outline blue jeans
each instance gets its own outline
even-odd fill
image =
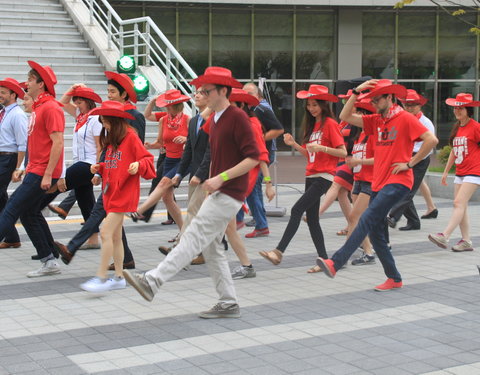
[[[335,270],[339,270],[348,260],[361,244],[364,239],[368,235],[375,251],[382,264],[386,276],[397,282],[402,280],[401,276],[396,267],[395,262],[388,243],[388,238],[386,234],[387,225],[386,221],[386,217],[391,208],[405,197],[410,190],[406,186],[399,184],[388,184],[382,188],[379,192],[372,192],[368,209],[362,215],[356,227],[349,238],[345,243],[331,258],[334,263]]]
[[[20,217],[22,222],[29,237],[37,251],[41,261],[45,262],[49,259],[53,259],[52,248],[53,250],[53,239],[47,223],[41,212],[41,206],[45,196],[45,192],[40,186],[43,177],[32,173],[28,173],[19,187],[17,188],[8,201],[0,217],[0,236],[2,239]],[[52,179],[52,185],[56,183],[57,179]]]
[[[268,228],[268,224],[265,211],[263,199],[262,183],[263,179],[263,174],[259,173],[255,186],[250,195],[246,198],[249,208],[256,223],[255,228],[258,230]],[[244,211],[241,209],[237,214],[236,221],[243,221],[244,217]]]
[[[16,167],[17,159],[17,154],[9,154],[7,155],[0,155],[0,212],[6,206],[8,199],[8,195],[7,191],[9,183],[10,183],[12,174]],[[5,234],[4,241],[8,243],[14,243],[21,242],[17,231],[14,225]]]

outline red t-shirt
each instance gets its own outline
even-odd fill
[[[314,129],[309,139],[309,143],[319,144],[331,148],[336,148],[344,144],[344,140],[339,130],[338,124],[334,119],[327,117],[322,127],[320,122],[318,122],[314,125]],[[307,157],[306,176],[308,176],[320,173],[327,173],[334,175],[339,158],[330,155],[321,151],[312,153],[308,152]],[[306,149],[306,143],[301,146]]]
[[[51,97],[36,107],[32,113],[28,130],[28,164],[26,169],[26,173],[32,173],[43,176],[49,161],[51,149],[53,143],[49,135],[55,132],[64,132],[65,126],[65,117],[62,109],[54,98]],[[52,175],[54,179],[60,178],[63,166],[63,149]]]
[[[188,133],[188,127],[189,117],[185,114],[183,114],[178,127],[171,127],[167,125],[167,116],[162,117],[162,137],[164,146],[166,150],[166,156],[170,158],[181,158],[183,153],[184,147],[184,143],[178,144],[173,142],[173,139],[178,136],[182,136],[187,137]]]
[[[251,117],[250,120],[252,127],[254,131],[255,140],[260,152],[259,161],[262,162],[269,163],[269,155],[268,151],[266,147],[266,143],[263,135],[262,126],[258,118],[256,117]],[[257,166],[249,171],[249,178],[248,187],[246,195],[248,196],[252,192],[257,180],[260,169],[259,163]]]
[[[412,156],[413,144],[423,134],[429,130],[420,123],[416,117],[406,111],[402,110],[385,122],[380,114],[366,115],[362,116],[365,134],[375,138],[375,155],[374,172],[372,184],[372,191],[377,192],[383,188],[386,184],[401,184],[407,186],[410,190],[413,185],[413,174],[411,170],[403,171],[396,174],[392,174],[393,167],[392,164],[397,162],[408,163]]]
[[[105,162],[100,163],[100,167],[99,172],[102,176],[103,188],[103,197],[104,207],[106,212],[133,212],[137,210],[140,193],[140,177],[147,179],[153,179],[156,175],[155,168],[153,162],[153,155],[146,150],[135,130],[129,127],[126,135],[115,152],[112,147],[108,145],[105,156]],[[127,172],[131,163],[136,161],[140,162],[137,174],[131,175]]]
[[[372,136],[368,137],[368,139],[365,143],[365,138],[366,136],[363,130],[352,149],[352,157],[359,159],[369,159],[374,157],[375,142],[375,138]],[[365,165],[359,164],[353,168],[354,178],[355,181],[361,181],[372,182],[373,176],[373,165]]]
[[[479,145],[480,139],[480,124],[472,118],[467,124],[458,128],[458,131],[453,141],[453,151],[455,156],[456,174],[458,176],[465,176],[469,175],[480,176],[480,149]]]

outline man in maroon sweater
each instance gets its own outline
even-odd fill
[[[224,250],[219,246],[228,223],[239,210],[246,195],[248,184],[248,172],[258,164],[259,152],[248,116],[240,109],[230,105],[228,98],[233,87],[242,88],[241,84],[233,78],[230,70],[218,67],[210,67],[205,70],[205,74],[193,80],[191,84],[196,86],[207,99],[207,106],[215,112],[211,119],[210,132],[211,164],[210,170],[211,176],[202,186],[210,194],[203,204],[197,215],[183,234],[181,241],[156,268],[145,273],[141,273],[124,270],[125,279],[147,300],[151,301],[162,285],[190,263],[192,259],[202,252],[219,296],[219,302],[211,309],[198,315],[203,318],[240,318],[240,311],[227,259]]]

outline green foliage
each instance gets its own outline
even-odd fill
[[[440,161],[442,165],[446,165],[447,162],[452,148],[450,145],[446,145],[439,151],[437,157],[439,161]]]
[[[453,12],[452,11],[452,16],[457,16],[461,15],[466,14],[465,10],[461,9],[459,9],[457,10]]]

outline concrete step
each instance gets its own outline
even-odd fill
[[[96,81],[100,82],[105,79],[105,75],[101,72],[85,72],[80,69],[75,70],[77,71],[62,72],[61,74],[57,74],[57,79],[60,78],[65,82],[71,82],[70,85],[74,83],[80,82],[91,81]],[[9,71],[14,76],[19,76],[26,73],[22,71]]]
[[[57,17],[53,16],[27,16],[12,14],[6,14],[4,13],[0,15],[0,23],[2,24],[5,22],[15,22],[18,24],[27,24],[29,28],[37,29],[37,27],[48,26],[61,25],[65,26],[74,25],[73,21],[69,18],[65,16],[62,17],[58,16]]]
[[[18,6],[16,7],[24,8],[28,6],[35,7],[61,7],[61,5],[58,1],[46,0],[18,0],[15,2],[10,1],[12,0],[0,0],[0,5],[4,8],[8,8]]]
[[[2,62],[21,62],[25,64],[26,68],[28,68],[27,60],[33,60],[43,65],[51,65],[52,61],[58,64],[67,63],[75,64],[79,67],[85,63],[89,64],[98,62],[98,58],[92,54],[93,55],[86,55],[80,56],[72,54],[55,56],[54,58],[50,58],[44,54],[38,53],[32,54],[27,51],[23,50],[18,50],[16,55],[11,55],[7,56],[3,54],[1,58]]]
[[[6,38],[8,40],[14,40],[18,38],[25,38],[31,40],[32,42],[36,41],[40,43],[41,42],[51,40],[78,40],[82,41],[84,40],[78,30],[74,29],[70,31],[51,31],[45,32],[41,30],[37,30],[34,32],[30,30],[23,28],[22,30],[12,31],[6,30],[1,33],[1,37],[2,39]]]
[[[60,55],[61,56],[65,55],[67,56],[71,55],[82,56],[92,56],[93,52],[90,48],[86,47],[81,48],[67,47],[38,46],[38,45],[31,44],[30,46],[25,46],[22,51],[15,50],[11,49],[4,49],[2,52],[2,56],[8,57],[9,56],[17,56],[20,52],[24,55],[36,55],[34,54],[41,55],[47,57]]]
[[[0,61],[0,71],[15,71],[19,72],[24,71],[26,65],[25,61],[21,62],[6,62]],[[71,63],[60,64],[54,63],[50,65],[54,71],[58,75],[63,75],[64,72],[68,72],[75,71],[79,69],[79,64],[69,64]],[[82,72],[89,73],[99,73],[104,74],[105,69],[103,65],[99,63],[94,63],[90,64],[82,64],[81,67]],[[104,91],[106,95],[106,87]],[[1,39],[0,40],[0,44],[2,44]]]
[[[14,3],[10,1],[4,1],[0,1],[0,6],[8,4],[8,8],[9,8],[11,12],[17,11],[29,11],[27,10],[35,11],[58,12],[66,12],[61,4],[57,2],[36,2],[29,4],[25,3],[25,1]]]
[[[50,24],[42,25],[42,27],[35,27],[35,30],[41,33],[49,32],[51,31],[64,32],[62,31],[70,32],[74,31],[78,32],[77,28],[73,23],[70,25],[60,25]],[[31,25],[26,26],[17,22],[13,21],[2,21],[0,24],[0,33],[7,32],[11,32],[24,31],[27,26],[30,31],[31,29]]]
[[[57,39],[48,40],[38,41],[44,47],[52,47],[50,48],[59,47],[84,48],[88,48],[88,44],[81,39],[61,41]],[[0,44],[6,48],[19,49],[24,49],[22,48],[30,49],[34,41],[30,38],[5,39],[4,37],[0,37]]]
[[[48,17],[68,19],[68,14],[62,7],[52,8],[46,7],[42,7],[34,8],[26,6],[21,6],[23,7],[10,8],[8,12],[1,15],[0,18],[15,16],[20,18],[21,17],[31,17],[33,18]]]

